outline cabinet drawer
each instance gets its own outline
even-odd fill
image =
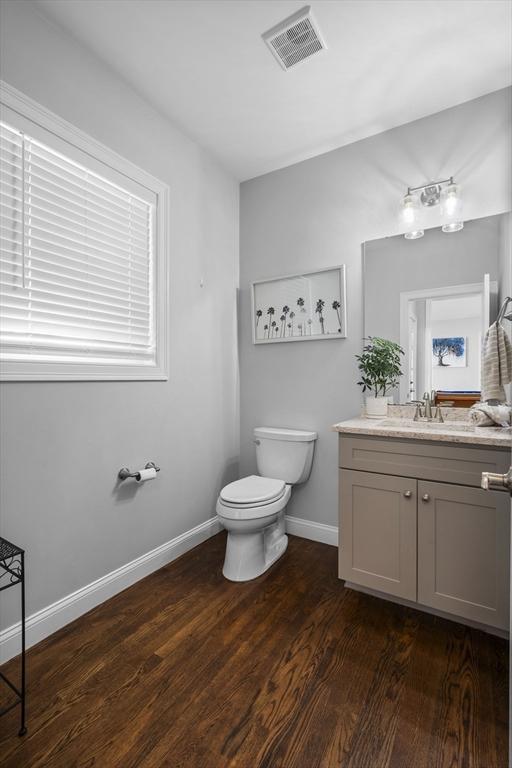
[[[489,448],[465,446],[428,441],[407,440],[388,438],[350,436],[340,435],[339,448],[339,467],[348,469],[466,485],[476,487],[480,486],[482,471],[501,473],[506,472],[510,463],[510,451]]]

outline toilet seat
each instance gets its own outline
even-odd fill
[[[219,497],[219,502],[225,507],[236,509],[252,509],[263,508],[270,505],[279,500],[283,497],[286,491],[286,488],[284,488],[282,493],[274,498],[264,502],[254,503],[245,503],[247,504],[240,503],[228,502]]]
[[[220,519],[244,521],[263,519],[272,516],[281,511],[288,503],[291,493],[291,485],[284,484],[283,492],[276,498],[265,503],[255,504],[237,504],[225,502],[219,495],[216,507],[216,511]]]
[[[284,494],[286,485],[283,480],[251,475],[230,483],[221,490],[220,496],[221,502],[225,505],[240,508],[246,508],[265,505],[277,500]]]

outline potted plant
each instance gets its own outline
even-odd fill
[[[398,385],[399,378],[402,374],[400,357],[404,352],[400,345],[392,341],[377,337],[368,337],[365,341],[362,354],[356,356],[361,374],[361,379],[358,383],[362,388],[363,392],[371,392],[366,397],[366,417],[371,418],[384,418],[387,414],[388,398],[385,394]]]

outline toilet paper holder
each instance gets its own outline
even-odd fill
[[[134,478],[138,480],[140,479],[140,471],[131,472],[128,468],[124,467],[119,470],[118,475],[119,480],[123,481],[129,478]],[[157,472],[161,471],[159,466],[158,468],[154,462],[147,462],[144,469],[149,469],[153,468]]]

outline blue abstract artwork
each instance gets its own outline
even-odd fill
[[[433,366],[440,367],[466,367],[466,348],[467,346],[465,337],[438,337],[432,339]]]

